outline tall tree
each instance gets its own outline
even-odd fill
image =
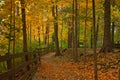
[[[73,31],[73,22],[71,25],[71,18],[69,18],[68,25],[69,26],[68,29],[68,48],[72,48],[72,41],[73,37],[72,39]]]
[[[50,26],[48,22],[46,25],[46,36],[45,34],[46,38],[46,42],[47,48],[47,52],[49,52],[49,26]]]
[[[105,0],[104,5],[104,34],[103,45],[100,51],[101,52],[111,52],[112,51],[112,47],[111,34],[111,30],[110,25],[111,19],[110,14],[111,16],[111,11],[110,4],[111,6],[110,1],[112,0]]]
[[[62,23],[61,34],[61,46],[60,44],[62,50],[62,42],[63,38],[62,40],[63,34],[62,36],[63,32],[63,25],[64,27],[63,15],[62,16]]]
[[[56,2],[51,2],[53,3],[52,10],[52,15],[54,19],[54,28],[55,40],[56,53],[55,56],[60,56],[61,55],[59,47],[59,43],[58,34],[58,8],[57,4],[54,3]]]
[[[30,45],[30,51],[32,48],[32,24],[30,23],[29,29],[30,33],[29,31],[30,37],[29,43]]]
[[[75,38],[74,36],[75,42],[75,60],[77,63],[78,59],[78,0],[75,0],[75,33],[74,34]]]
[[[92,4],[93,14],[93,25],[94,37],[94,80],[98,80],[97,67],[97,58],[96,49],[97,37],[96,30],[97,32],[96,25],[96,18],[95,14],[96,16],[95,7],[95,0],[92,0]]]
[[[73,58],[76,63],[78,60],[78,48],[77,50],[78,44],[77,46],[78,42],[77,43],[78,39],[77,34],[78,34],[77,30],[78,22],[78,17],[77,19],[78,15],[78,9],[77,11],[78,7],[78,1],[77,0],[73,0],[72,7],[72,30],[73,28],[72,33],[73,33],[72,36],[72,42],[73,54]]]
[[[92,49],[93,47],[93,27],[91,27],[91,38],[90,45]]]
[[[49,31],[49,24],[47,22],[45,29],[46,27],[45,36],[45,44],[47,44]]]
[[[86,11],[85,22],[84,35],[84,65],[86,61],[86,56],[85,58],[86,54],[86,38],[87,34],[86,36],[87,32],[87,23],[88,11],[88,0],[86,0]]]
[[[114,36],[115,26],[115,22],[112,22],[112,31],[111,35],[112,43],[112,48],[114,48]]]
[[[74,13],[75,15],[75,8],[74,10],[75,6],[75,0],[72,0],[72,48],[73,58],[75,61],[75,54],[74,56],[75,51],[74,47],[75,48],[74,42],[75,44],[74,37],[74,27],[75,25],[74,21],[75,23],[75,18]]]
[[[26,26],[26,14],[25,5],[25,1],[23,0],[21,0],[21,5],[22,9],[21,7],[22,17],[22,22],[23,30],[22,28],[23,32],[23,51],[26,52],[28,51],[27,46],[27,39]]]
[[[15,45],[16,47],[15,41],[16,43],[15,39],[16,35],[15,34],[15,0],[13,0],[13,29],[14,27],[13,36],[13,54],[15,54]]]
[[[39,25],[38,28],[38,38],[39,46],[40,48],[41,40],[40,35],[40,31],[41,29]]]
[[[11,13],[10,11],[10,26],[9,24],[10,28],[8,29],[10,29],[9,33],[8,44],[8,55],[10,53],[11,41],[12,29],[12,25],[13,15],[12,17],[13,5],[12,7],[13,2],[14,1],[10,0],[10,5],[11,3],[10,9]]]

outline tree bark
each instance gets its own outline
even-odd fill
[[[96,28],[96,18],[95,14],[96,16],[95,7],[95,0],[92,0],[92,4],[93,14],[93,25],[94,37],[94,80],[98,80],[98,74],[97,63],[97,59],[96,46],[97,41]]]
[[[104,52],[104,53],[108,52],[112,52],[113,51],[112,48],[111,33],[111,32],[110,28],[111,30],[110,25],[111,19],[110,14],[111,16],[110,12],[111,14],[110,1],[111,0],[105,0],[104,5],[104,25],[105,23],[104,28],[104,34],[103,45],[100,51],[100,52]]]
[[[86,36],[87,32],[87,23],[88,11],[88,0],[86,0],[86,15],[85,13],[86,17],[85,15],[85,20],[84,33],[84,66],[86,63],[86,45],[87,47],[86,42],[87,41],[86,38],[87,34]]]
[[[96,48],[97,46],[98,37],[99,29],[99,23],[100,19],[99,15],[97,19],[97,23],[96,34]]]
[[[10,27],[9,32],[8,45],[8,54],[10,54],[11,42],[12,29],[12,22],[13,18],[12,14],[13,8],[12,3],[13,5],[13,1],[11,0],[10,3],[11,4],[10,9],[11,13],[10,11]]]
[[[26,27],[27,29],[26,24],[26,14],[25,5],[25,1],[23,0],[21,0],[21,5],[22,19],[22,23],[23,37],[23,52],[26,53],[28,52],[27,40],[27,36]],[[28,62],[29,58],[27,54],[25,57],[26,62]],[[28,72],[30,69],[30,65],[28,65],[27,68]]]
[[[40,34],[40,30],[41,30],[39,26],[38,29],[38,36],[39,48],[41,43]]]
[[[58,32],[58,24],[57,20],[58,22],[57,18],[58,18],[57,6],[58,5],[53,5],[52,9],[52,13],[54,20],[54,28],[55,38],[55,42],[56,52],[55,56],[61,56],[60,49],[59,50],[59,45]],[[54,4],[54,2],[52,3]]]
[[[68,48],[72,48],[72,38],[73,32],[72,29],[73,31],[73,26],[71,26],[71,21],[70,20],[72,19],[70,19],[68,25],[69,26],[68,29]]]
[[[93,48],[93,27],[91,27],[91,40],[90,45],[91,43],[91,48]]]
[[[46,40],[47,48],[47,52],[49,52],[49,23],[47,23],[46,26]]]
[[[30,22],[30,43],[29,41],[30,46],[30,50],[32,50],[32,24]]]
[[[26,14],[25,5],[25,1],[23,0],[21,0],[21,4],[22,8],[21,7],[22,16],[22,20],[23,32],[23,51],[26,52],[28,51],[27,46],[27,39],[26,26]]]
[[[112,39],[112,48],[114,48],[114,34],[115,26],[115,22],[112,22],[112,37],[111,35]]]
[[[77,36],[78,33],[77,28],[78,30],[77,26],[78,28],[78,17],[77,19],[78,15],[78,2],[77,4],[78,0],[75,0],[75,36],[74,34],[75,38],[74,36],[75,42],[75,62],[78,62],[78,48],[77,50],[78,46],[78,34]]]
[[[78,13],[77,8],[78,10],[77,6],[78,6],[77,2],[79,2],[77,0],[73,0],[72,7],[72,44],[73,54],[73,58],[75,62],[78,62],[78,48],[77,50],[78,45],[76,44],[78,44],[77,40],[78,41],[77,33],[78,35],[77,31],[77,27],[78,25],[77,22],[78,24],[77,16],[78,18]]]
[[[13,9],[13,24],[14,28],[13,35],[13,54],[15,54],[15,49],[16,43],[15,45],[16,40],[15,37],[16,39],[15,28],[15,0],[12,2],[14,3],[13,6],[14,4]]]
[[[72,5],[72,47],[73,59],[75,62],[75,44],[74,35],[74,31],[75,27],[74,29],[75,25],[75,0],[73,0]]]
[[[64,22],[63,19],[63,15],[62,17],[62,24],[61,35],[61,50],[62,48],[62,42],[63,38],[62,40],[63,35],[62,37],[63,31]]]

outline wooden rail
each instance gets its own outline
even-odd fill
[[[46,48],[41,48],[43,49],[38,49],[32,52],[26,52],[19,54],[7,54],[4,56],[0,56],[0,63],[5,62],[6,62],[7,68],[8,69],[4,72],[0,73],[0,80],[30,80],[35,72],[37,68],[40,63],[40,57],[42,52],[47,50],[44,49]],[[14,65],[13,63],[15,59],[18,59],[16,58],[21,58],[22,60],[22,62],[18,65]]]
[[[120,49],[120,43],[116,43],[118,44],[114,44],[114,47]]]

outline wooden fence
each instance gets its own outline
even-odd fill
[[[116,43],[118,44],[114,44],[114,48],[116,48],[120,49],[120,43]]]
[[[40,57],[42,52],[47,50],[44,49],[46,48],[41,48],[43,49],[38,49],[32,52],[26,52],[18,54],[7,54],[4,56],[0,56],[0,63],[6,63],[7,70],[1,73],[0,74],[0,80],[30,80],[36,71],[37,68],[41,62],[40,61]],[[16,58],[21,58],[22,60],[22,62],[18,63],[20,64],[15,65],[16,61],[15,63],[15,59],[18,59]]]

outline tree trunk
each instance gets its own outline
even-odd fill
[[[47,52],[49,52],[49,23],[47,23],[46,26],[46,40],[47,48]]]
[[[12,22],[13,18],[12,13],[13,9],[11,8],[13,8],[12,4],[13,4],[12,0],[9,2],[11,2],[10,5],[11,3],[10,9],[11,13],[10,11],[10,28],[8,41],[8,54],[10,54],[11,42],[12,29]]]
[[[45,44],[45,33],[43,32],[45,32],[44,28],[44,24],[42,22],[42,30],[43,40],[43,44]]]
[[[15,40],[16,37],[15,32],[15,0],[12,2],[14,2],[13,6],[14,4],[13,11],[13,24],[14,28],[13,35],[13,54],[15,54],[15,49],[16,43],[15,45],[16,40],[15,42],[16,38]]]
[[[77,25],[78,21],[78,18],[77,20],[78,14],[77,8],[78,10],[77,6],[78,6],[77,2],[79,2],[77,0],[73,0],[72,7],[73,11],[72,9],[72,15],[73,13],[72,18],[72,42],[73,54],[73,58],[75,62],[78,62],[78,48],[77,50],[78,44],[77,46],[78,42],[77,42],[78,40],[77,37],[78,39],[77,34],[78,34],[77,29],[78,23]]]
[[[86,0],[86,12],[85,21],[84,34],[84,64],[86,64],[86,45],[87,47],[86,42],[86,38],[87,34],[86,36],[87,32],[86,33],[87,29],[87,23],[88,11],[88,0]]]
[[[27,40],[26,27],[26,16],[25,5],[25,1],[23,0],[21,0],[21,4],[22,8],[21,7],[22,16],[22,20],[23,32],[23,51],[26,52],[28,51],[27,46]]]
[[[80,16],[79,12],[80,6],[81,5],[77,4],[78,5],[77,10],[78,8],[77,15],[77,47],[79,48],[80,47],[79,43],[80,39],[80,20],[79,16]]]
[[[68,29],[68,48],[72,48],[72,38],[73,32],[72,29],[73,31],[73,26],[71,26],[71,21],[70,20],[72,19],[70,19],[68,25],[69,26]]]
[[[72,5],[72,47],[73,59],[75,62],[75,42],[74,35],[74,31],[75,27],[74,29],[75,25],[75,0],[73,0]]]
[[[64,22],[63,19],[63,15],[62,17],[62,24],[61,35],[61,50],[62,48],[62,42],[63,38],[62,40],[63,35],[62,37],[63,31]]]
[[[75,0],[75,36],[74,34],[75,38],[74,36],[75,42],[75,62],[78,62],[78,48],[77,50],[78,46],[78,41],[77,43],[78,40],[78,36],[77,38],[78,30],[77,32],[78,27],[77,29],[78,25],[78,17],[77,19],[78,15],[78,2],[77,4],[78,0]]]
[[[18,5],[16,5],[17,11],[16,10],[17,16],[20,16],[20,10],[19,12],[20,7],[19,6],[19,2],[15,3]]]
[[[112,39],[112,48],[114,48],[114,36],[115,24],[116,23],[112,22],[112,37],[111,35]]]
[[[91,48],[93,48],[93,27],[91,27],[91,40],[90,45],[91,43]]]
[[[26,25],[26,14],[25,5],[25,1],[23,0],[21,0],[21,5],[22,19],[22,25],[23,29],[22,27],[23,33],[23,52],[26,52],[24,53],[28,52],[27,42],[27,38]],[[25,61],[28,62],[29,58],[27,54],[25,57]],[[28,65],[27,68],[28,72],[30,69],[30,65]]]
[[[47,43],[49,30],[49,24],[46,24],[46,28],[45,35],[45,46]]]
[[[96,34],[96,48],[97,46],[98,37],[99,29],[99,25],[100,17],[98,15],[97,23]]]
[[[32,24],[30,22],[30,44],[29,42],[30,46],[30,50],[32,50]]]
[[[47,41],[48,53],[50,49],[49,46],[49,23],[48,25],[48,30]]]
[[[38,36],[39,48],[41,43],[40,34],[40,27],[38,27]]]
[[[104,7],[104,25],[105,23],[104,28],[104,34],[103,45],[100,51],[100,52],[104,52],[104,53],[108,52],[112,52],[113,51],[112,48],[111,33],[111,32],[110,28],[111,30],[110,25],[111,20],[110,13],[111,13],[110,9],[111,11],[110,6],[110,0],[105,0]]]
[[[61,54],[59,49],[59,45],[58,34],[58,21],[57,23],[58,19],[57,21],[58,14],[57,10],[57,6],[58,5],[53,5],[52,9],[52,13],[54,20],[54,28],[55,38],[55,42],[56,52],[55,56],[60,56]],[[54,4],[54,2],[52,3]]]
[[[96,46],[97,40],[96,42],[97,37],[96,32],[96,18],[95,14],[96,16],[95,9],[95,0],[92,0],[92,4],[93,14],[93,25],[94,37],[94,80],[98,80],[98,75],[97,62],[97,57],[96,50]]]

